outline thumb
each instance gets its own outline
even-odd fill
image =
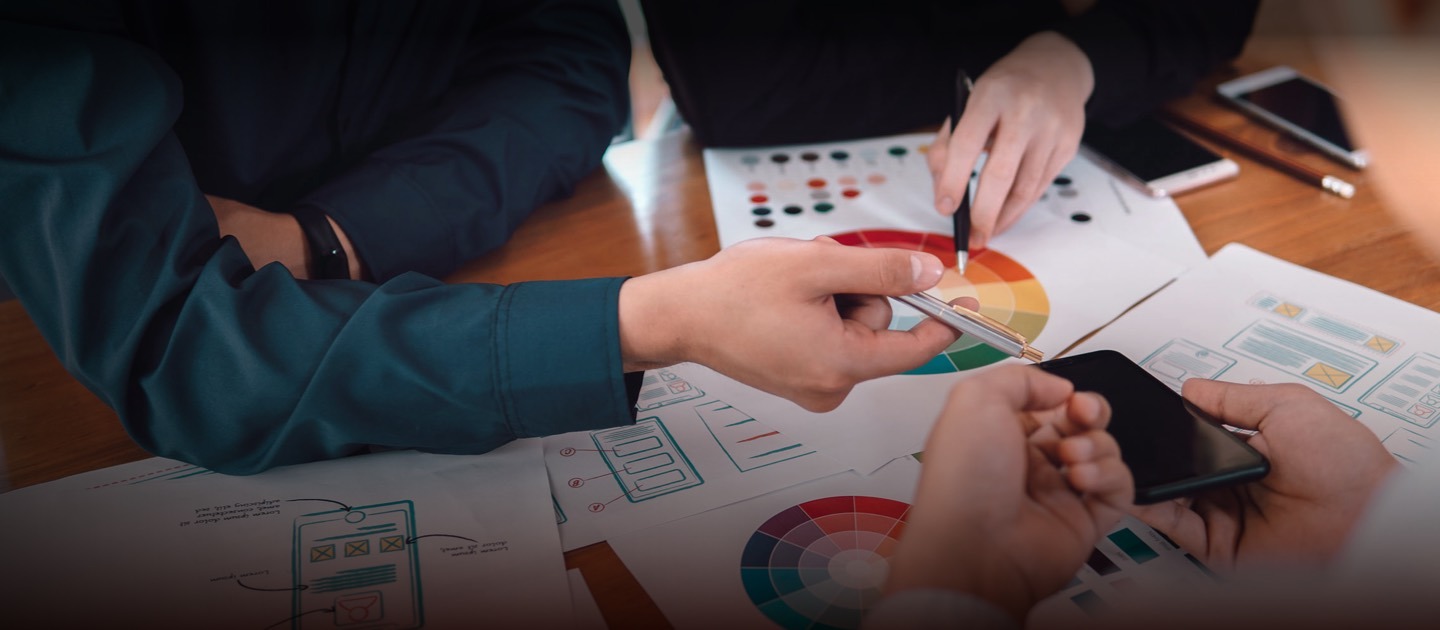
[[[1273,391],[1263,386],[1238,384],[1192,377],[1183,384],[1182,395],[1197,407],[1229,425],[1255,431],[1277,403],[1277,397]]]
[[[826,294],[854,294],[896,296],[927,290],[938,283],[944,270],[943,265],[937,257],[924,252],[887,248],[868,248],[817,243],[817,251],[807,274],[810,288]]]

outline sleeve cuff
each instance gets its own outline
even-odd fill
[[[1069,39],[1086,54],[1091,64],[1094,81],[1092,95],[1086,106],[1087,117],[1096,117],[1115,109],[1130,99],[1132,90],[1148,76],[1148,61],[1152,56],[1145,51],[1146,44],[1133,25],[1122,16],[1100,5],[1073,19],[1056,24],[1051,29]]]
[[[503,392],[505,412],[515,437],[533,437],[634,423],[633,406],[629,402],[620,353],[618,322],[618,295],[625,278],[556,282],[528,282],[511,285],[498,309],[495,336],[499,360],[495,377],[502,380],[496,390]]]

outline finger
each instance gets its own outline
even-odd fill
[[[888,299],[880,296],[864,295],[836,295],[836,301],[841,317],[858,322],[872,330],[883,330],[889,327],[892,317],[892,309]]]
[[[999,116],[998,110],[987,102],[972,102],[957,124],[950,140],[943,172],[936,182],[935,208],[943,215],[948,216],[954,213],[969,184],[971,175],[980,154],[994,129]]]
[[[1053,151],[1048,145],[1036,147],[1037,139],[1027,148],[1020,164],[1019,170],[998,214],[994,230],[995,234],[1003,232],[1016,222],[1037,200],[1047,178],[1046,171]]]
[[[1131,472],[1117,456],[1070,466],[1065,471],[1065,476],[1071,487],[1080,492],[1099,495],[1112,504],[1127,507],[1132,503],[1133,483]]]
[[[1267,416],[1279,405],[1289,401],[1295,395],[1291,389],[1273,386],[1246,385],[1195,378],[1185,381],[1181,394],[1196,406],[1226,423],[1244,429],[1259,430]]]
[[[1058,450],[1060,460],[1063,465],[1076,465],[1098,461],[1107,458],[1119,458],[1121,454],[1118,442],[1111,436],[1103,431],[1092,431],[1085,434],[1067,437],[1059,441]]]
[[[1003,421],[1012,422],[1015,411],[1037,412],[1061,406],[1073,393],[1073,385],[1066,379],[1029,366],[1006,366],[993,369],[964,381],[952,390],[951,398],[956,407],[962,409],[969,407],[978,411],[996,406],[1012,411]],[[1001,414],[976,413],[977,416]]]
[[[1108,424],[1111,414],[1111,408],[1107,400],[1096,392],[1077,392],[1071,398],[1066,408],[1066,412],[1057,424],[1057,431],[1063,435],[1078,435],[1085,432],[1105,428]]]
[[[939,129],[926,154],[927,165],[932,176],[932,181],[937,187],[949,153],[949,143],[951,135],[950,125],[951,119],[947,116]]]
[[[977,183],[972,210],[972,230],[970,247],[983,249],[995,230],[1002,204],[1009,195],[1026,149],[1026,141],[1015,131],[1010,130],[1002,124]]]
[[[855,342],[841,352],[847,362],[844,369],[857,380],[866,380],[913,370],[928,362],[959,338],[959,332],[933,319],[925,319],[907,331],[869,329],[862,331]]]
[[[812,240],[823,243],[839,244],[839,242],[828,236],[823,235],[817,236]]]
[[[899,249],[832,246],[819,242],[806,251],[806,260],[797,266],[796,278],[811,295],[818,297],[832,294],[901,295],[927,290],[937,284],[945,268],[939,259],[927,253]]]

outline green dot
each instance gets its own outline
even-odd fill
[[[815,204],[814,209],[817,212],[821,213],[825,213],[830,211],[834,209],[834,205],[830,203],[826,202],[823,202]]]
[[[892,146],[888,151],[889,154],[893,156],[898,157],[904,156],[907,153],[907,149],[901,146]]]

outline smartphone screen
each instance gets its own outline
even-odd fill
[[[1131,470],[1135,481],[1137,503],[1153,503],[1221,486],[1261,478],[1269,471],[1266,459],[1241,439],[1120,353],[1106,350],[1039,363],[1038,367],[1074,382],[1077,391],[1095,391],[1107,399],[1113,409],[1108,431],[1119,443],[1123,460]]]
[[[1083,143],[1143,182],[1152,182],[1166,177],[1220,161],[1222,157],[1174,131],[1153,118],[1144,118],[1132,124],[1117,128],[1095,123],[1087,125],[1082,139]]]
[[[1299,77],[1293,77],[1281,82],[1247,92],[1236,94],[1235,98],[1269,111],[1312,133],[1326,141],[1348,152],[1356,150],[1346,131],[1333,95],[1321,86]]]

